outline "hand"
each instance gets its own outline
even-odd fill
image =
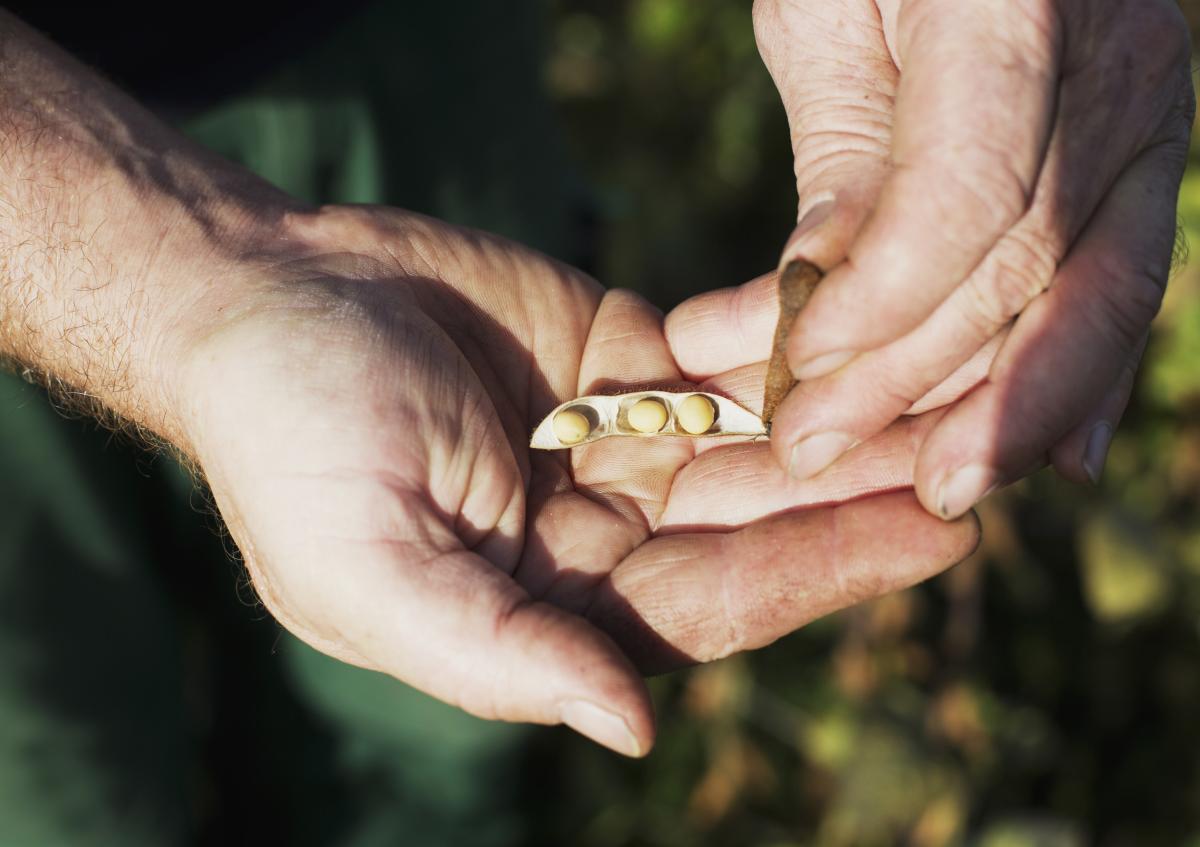
[[[1188,31],[1175,2],[1162,0],[757,0],[753,11],[761,53],[780,91],[791,125],[801,220],[784,251],[784,262],[800,256],[832,269],[791,331],[788,361],[801,382],[781,407],[772,430],[776,457],[798,477],[811,476],[906,412],[957,401],[920,447],[914,471],[916,490],[925,507],[947,518],[962,514],[992,489],[1050,461],[1069,480],[1098,479],[1165,285],[1174,243],[1176,194],[1185,166],[1193,108]]]
[[[530,452],[528,435],[543,415],[563,400],[622,383],[679,383],[678,359],[688,362],[689,375],[753,407],[759,401],[764,371],[721,326],[665,340],[660,315],[633,293],[603,290],[571,270],[499,239],[383,208],[331,208],[290,214],[273,244],[287,245],[200,304],[181,352],[176,394],[182,426],[265,605],[287,628],[318,649],[356,665],[383,671],[484,718],[566,724],[623,754],[647,752],[654,734],[651,704],[641,676],[767,644],[821,614],[924,579],[966,556],[978,537],[974,520],[947,525],[923,513],[909,492],[866,495],[905,487],[914,445],[934,422],[932,416],[895,426],[833,474],[811,483],[788,480],[763,443],[717,444],[680,439],[607,439],[568,452]],[[796,507],[853,498],[856,502],[796,512]]]
[[[386,672],[479,715],[514,720],[564,722],[626,754],[645,752],[652,741],[654,719],[638,670],[660,670],[758,646],[842,605],[919,580],[964,556],[978,536],[973,520],[947,527],[921,513],[910,494],[889,494],[833,508],[793,509],[908,485],[913,447],[933,416],[893,428],[837,473],[814,483],[789,482],[760,443],[716,447],[677,440],[607,440],[567,453],[529,453],[526,443],[535,422],[558,403],[609,379],[679,381],[674,357],[692,361],[707,347],[740,366],[741,344],[722,327],[664,342],[659,316],[629,293],[603,293],[596,284],[512,244],[392,210],[344,207],[316,212],[172,132],[118,91],[1,11],[6,84],[0,89],[0,264],[0,351],[65,399],[169,440],[204,472],[263,601],[294,633],[333,656]],[[742,400],[762,392],[761,364],[704,374]]]

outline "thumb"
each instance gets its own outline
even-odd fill
[[[410,545],[369,546],[339,557],[337,580],[322,580],[310,592],[295,584],[277,587],[279,594],[256,578],[262,600],[285,627],[314,647],[340,659],[389,674],[430,695],[486,719],[547,724],[565,724],[602,745],[629,756],[643,756],[652,746],[655,731],[652,704],[643,678],[609,637],[581,618],[549,604],[535,601],[510,577],[481,556],[459,547],[419,556],[408,555]],[[273,602],[282,593],[288,602]]]
[[[532,601],[527,593],[485,559],[463,549],[449,555],[436,567],[443,572],[435,580],[410,580],[405,605],[419,604],[429,610],[428,620],[413,628],[418,616],[396,622],[403,631],[394,634],[384,669],[421,688],[483,718],[550,724],[564,723],[591,739],[624,755],[641,756],[652,747],[654,732],[653,710],[643,678],[610,638],[585,620],[550,604]],[[444,585],[460,586],[446,592]]]
[[[754,7],[755,32],[761,56],[780,93],[789,123],[799,204],[798,224],[784,247],[780,267],[800,257],[827,271],[841,261],[875,202],[887,171],[892,129],[892,110],[899,75],[889,50],[877,9],[869,0],[851,0],[837,5],[837,15],[830,15],[817,4],[800,0],[756,0]]]

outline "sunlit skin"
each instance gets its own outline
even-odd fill
[[[301,257],[236,321],[210,332],[189,356],[183,390],[190,406],[188,436],[265,603],[288,628],[313,645],[348,662],[385,671],[476,714],[513,720],[567,723],[624,753],[646,752],[653,738],[653,714],[640,676],[761,646],[836,608],[917,582],[965,556],[977,538],[974,522],[946,525],[923,512],[909,492],[869,497],[836,508],[794,509],[906,488],[913,447],[934,420],[922,418],[894,427],[829,476],[809,482],[791,480],[771,459],[769,443],[610,438],[568,451],[530,451],[527,434],[550,409],[573,397],[625,384],[680,383],[677,361],[699,346],[736,366],[694,378],[753,409],[760,405],[765,362],[744,361],[739,339],[720,332],[664,339],[661,315],[631,291],[604,291],[592,281],[511,243],[390,209],[333,208],[289,218],[289,239]],[[598,706],[608,718],[579,717],[570,702]]]
[[[920,447],[914,472],[917,494],[931,512],[959,515],[989,491],[1050,461],[1069,480],[1098,480],[1112,433],[1127,403],[1150,323],[1159,306],[1172,258],[1177,193],[1187,156],[1194,103],[1188,30],[1176,2],[1160,0],[756,0],[753,15],[760,51],[781,95],[791,128],[801,221],[783,252],[783,261],[802,255],[831,271],[794,327],[788,357],[802,381],[776,416],[774,447],[780,464],[802,478],[819,472],[846,450],[889,425],[937,385],[953,406]],[[701,323],[712,310],[758,328],[770,321],[747,306],[766,304],[756,293],[724,292],[687,306]]]
[[[654,742],[654,716],[642,675],[760,647],[831,611],[928,578],[968,555],[979,537],[973,517],[949,525],[926,514],[909,491],[914,452],[937,415],[904,420],[817,481],[792,480],[774,463],[768,442],[614,437],[569,451],[529,451],[531,429],[553,408],[577,396],[627,384],[680,383],[685,360],[689,379],[756,409],[766,367],[751,340],[723,325],[664,335],[662,316],[629,291],[606,291],[595,281],[511,242],[393,209],[356,207],[311,209],[180,137],[100,79],[2,13],[0,47],[7,69],[0,91],[0,251],[0,351],[65,396],[107,411],[170,443],[204,474],[263,603],[291,632],[332,656],[386,673],[480,716],[517,721],[564,723],[623,754],[645,754]]]

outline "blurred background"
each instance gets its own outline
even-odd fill
[[[825,619],[761,652],[652,680],[662,725],[657,748],[645,761],[624,761],[567,732],[483,724],[439,707],[393,683],[325,660],[280,632],[255,603],[182,474],[162,460],[153,465],[80,422],[60,422],[25,385],[0,384],[0,394],[44,428],[60,426],[91,474],[122,481],[124,512],[97,504],[95,524],[61,513],[62,550],[36,547],[47,581],[28,601],[0,600],[0,637],[68,613],[117,642],[112,652],[86,639],[40,643],[40,675],[0,685],[0,713],[33,685],[48,728],[28,721],[16,746],[0,746],[0,795],[46,805],[62,834],[3,843],[133,844],[134,814],[143,814],[147,843],[294,844],[569,844],[587,847],[974,845],[978,847],[1200,846],[1200,273],[1185,264],[1172,283],[1101,486],[1083,490],[1041,473],[983,503],[984,542],[974,557],[926,585]],[[536,3],[378,4],[319,33],[303,51],[202,109],[148,89],[149,101],[194,136],[307,199],[388,202],[505,233],[582,266],[607,284],[637,289],[665,308],[702,290],[741,283],[771,268],[795,218],[795,192],[783,110],[755,49],[748,3],[683,0],[542,0]],[[152,539],[128,556],[156,561],[100,611],[109,576],[82,583],[69,573],[86,550],[126,549],[103,533],[110,520]],[[1200,243],[1200,166],[1184,183],[1179,214],[1193,244]],[[95,801],[60,788],[88,767],[106,787]],[[82,660],[103,685],[71,684],[62,669]],[[122,814],[106,841],[96,823],[117,797]],[[0,526],[0,560],[16,536]],[[42,775],[35,793],[21,781],[32,770]],[[63,737],[92,739],[62,753]],[[167,610],[142,630],[147,608]],[[1192,22],[1200,26],[1200,3],[1187,3]]]

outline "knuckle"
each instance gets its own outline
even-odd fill
[[[1193,127],[1196,120],[1196,97],[1189,74],[1183,75],[1188,77],[1170,103],[1166,105],[1165,115],[1155,131],[1150,135],[1147,146],[1158,150],[1165,164],[1174,166],[1181,175],[1188,163],[1190,141]]]
[[[1050,240],[1034,233],[1014,231],[1001,242],[980,268],[966,281],[964,291],[966,316],[979,330],[981,337],[989,338],[997,331],[1025,309],[1032,300],[1047,290],[1053,280],[1061,253],[1061,247]]]
[[[835,607],[846,608],[876,597],[886,592],[889,586],[880,569],[853,567],[855,556],[851,554],[855,544],[855,538],[860,530],[851,516],[851,507],[844,504],[831,509],[829,530],[831,555],[828,561],[835,592]]]
[[[1197,113],[1196,93],[1190,64],[1184,64],[1173,71],[1176,80],[1173,97],[1167,108],[1167,115],[1153,141],[1177,148],[1183,152],[1182,161],[1186,163],[1190,138]]]
[[[964,287],[964,296],[965,304],[962,312],[963,316],[971,325],[978,337],[987,337],[1007,322],[1008,308],[1002,301],[997,288],[983,283],[977,274],[968,279]]]
[[[740,606],[736,599],[737,595],[733,568],[727,568],[721,573],[720,588],[720,608],[719,617],[724,626],[716,627],[724,633],[723,641],[714,648],[714,658],[724,658],[744,649],[746,638]]]
[[[999,246],[999,261],[1002,267],[1006,267],[1027,282],[1015,294],[1024,299],[1021,306],[1048,288],[1052,281],[1066,247],[1060,237],[1030,228],[1017,228]]]
[[[871,374],[865,381],[870,390],[860,392],[858,402],[863,405],[859,411],[865,419],[875,419],[880,417],[881,410],[886,410],[888,416],[899,415],[909,408],[932,388],[936,381],[929,379],[925,367],[893,367],[881,368],[878,372]]]
[[[554,642],[554,619],[538,614],[539,602],[529,597],[515,595],[509,601],[492,610],[490,624],[492,646],[502,652],[521,653],[525,644]],[[455,705],[474,715],[488,720],[503,719],[517,719],[521,717],[513,698],[513,669],[508,661],[498,660],[487,663],[487,672],[476,677],[472,684],[464,685],[458,690]]]
[[[882,168],[890,155],[891,120],[887,106],[871,102],[869,98],[830,110],[838,112],[827,117],[809,110],[803,122],[792,128],[795,173],[800,197],[811,195],[820,189],[816,184],[824,180],[836,184],[848,177],[862,177],[864,168]],[[836,129],[821,128],[823,123]]]
[[[1190,135],[1191,129],[1196,119],[1197,110],[1196,93],[1190,66],[1184,66],[1180,75],[1182,82],[1176,104],[1175,111],[1178,117],[1176,137],[1187,139]]]
[[[740,349],[749,350],[755,348],[754,339],[758,333],[753,316],[749,313],[753,304],[747,295],[746,289],[741,289],[733,299],[733,306],[730,323],[731,332],[738,341]]]
[[[652,315],[662,317],[661,310],[654,306],[640,294],[630,289],[618,288],[610,288],[604,293],[599,309],[620,317],[634,319]]]
[[[847,570],[843,563],[834,563],[834,570],[840,606],[849,607],[875,598],[885,593],[888,587],[884,578],[877,573],[860,569]]]
[[[802,199],[826,190],[848,185],[862,185],[874,179],[882,179],[891,156],[892,118],[892,97],[889,92],[876,90],[858,81],[844,85],[833,85],[831,91],[821,87],[788,104],[790,132],[794,169],[798,192]]]
[[[1136,349],[1160,309],[1167,273],[1162,262],[1156,259],[1131,259],[1111,256],[1100,261],[1097,276],[1101,283],[1093,287],[1092,307],[1088,314],[1094,330],[1115,348],[1121,350]]]

